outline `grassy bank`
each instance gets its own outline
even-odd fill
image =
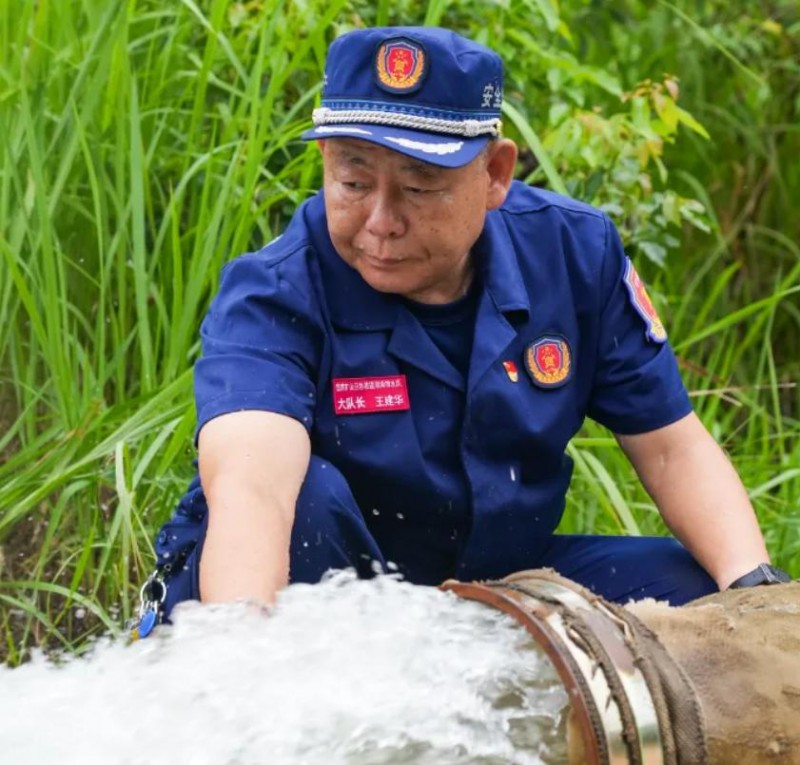
[[[16,663],[32,645],[76,649],[100,629],[112,629],[135,609],[136,588],[152,566],[152,532],[169,513],[193,472],[191,366],[198,352],[197,327],[226,261],[271,239],[320,181],[316,149],[298,142],[318,93],[327,42],[353,25],[380,23],[442,23],[495,46],[506,57],[505,125],[523,149],[518,176],[603,206],[613,215],[662,312],[700,414],[731,455],[749,489],[776,560],[799,575],[800,397],[800,221],[791,209],[800,192],[800,22],[792,3],[745,3],[734,13],[724,3],[620,3],[613,12],[593,3],[510,0],[506,2],[275,2],[82,0],[76,3],[42,2],[0,4],[0,431],[0,657]],[[663,526],[610,436],[590,424],[571,448],[577,467],[564,530],[654,532]]]

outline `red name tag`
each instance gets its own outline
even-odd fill
[[[332,383],[335,414],[348,415],[367,413],[408,410],[410,406],[405,375],[382,377],[344,378],[334,379]]]

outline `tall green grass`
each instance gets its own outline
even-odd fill
[[[191,471],[193,418],[190,368],[198,347],[197,327],[224,261],[270,238],[291,208],[311,191],[316,172],[300,151],[287,149],[303,127],[317,88],[329,28],[345,3],[331,2],[315,18],[290,5],[274,14],[257,7],[232,20],[230,4],[103,2],[4,4],[0,13],[3,59],[0,272],[0,370],[5,423],[0,442],[0,538],[7,552],[0,591],[3,631],[12,662],[29,642],[66,632],[80,640],[82,632],[73,619],[78,603],[108,627],[131,615],[136,585],[152,565],[151,531],[177,499]],[[301,26],[309,32],[301,39],[284,31]]]
[[[765,47],[755,61],[718,33],[710,44],[703,36],[718,15],[724,32],[743,22],[714,3],[662,3],[654,14],[647,3],[628,2],[622,17],[582,2],[358,2],[352,0],[234,3],[223,0],[0,3],[0,551],[0,654],[14,664],[34,645],[79,651],[98,630],[113,629],[134,612],[137,587],[152,565],[152,534],[174,505],[192,473],[194,416],[190,370],[198,351],[198,327],[225,261],[272,238],[320,181],[317,150],[298,141],[319,91],[325,48],[337,33],[356,24],[440,22],[497,47],[508,60],[505,122],[527,155],[521,176],[620,210],[618,221],[650,280],[702,417],[728,450],[749,488],[777,560],[800,574],[798,499],[800,492],[800,394],[794,385],[800,376],[800,231],[786,224],[786,207],[800,192],[797,150],[797,59]],[[577,465],[564,530],[658,532],[664,527],[610,436],[590,424],[570,448]],[[682,106],[706,124],[711,141],[678,124],[670,128],[651,107],[654,91],[622,101],[644,79],[659,82],[665,70],[682,76]],[[662,210],[692,197],[706,203],[709,235],[681,227]],[[690,56],[664,34],[676,29],[698,41]],[[628,149],[658,139],[663,145],[653,157],[637,160]],[[786,46],[798,45],[797,19],[782,18]],[[664,251],[668,267],[647,266],[646,254]],[[742,77],[714,94],[712,78]],[[752,103],[736,95],[748,86],[756,91]],[[608,30],[605,49],[595,40],[598,28]],[[594,104],[604,110],[593,123],[588,118]],[[570,138],[580,124],[596,131]],[[746,4],[754,19],[761,12],[754,1]]]

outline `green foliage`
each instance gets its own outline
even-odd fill
[[[730,453],[756,507],[771,550],[780,562],[797,572],[800,519],[798,515],[798,437],[800,357],[800,295],[800,219],[791,211],[800,186],[800,109],[800,10],[794,2],[784,1],[764,3],[687,2],[648,4],[631,1],[615,4],[613,15],[598,3],[575,4],[571,26],[586,63],[605,61],[627,91],[647,78],[680,80],[680,102],[708,130],[710,141],[691,131],[681,131],[679,140],[665,147],[664,162],[671,168],[670,191],[701,201],[709,214],[710,236],[702,235],[697,227],[683,228],[680,251],[669,255],[665,271],[649,271],[656,300],[663,312],[699,414]],[[578,463],[565,530],[599,526],[607,531],[620,531],[625,525],[594,472]],[[604,467],[618,482],[625,472],[622,458],[612,442],[591,425],[586,428],[587,441],[576,440],[573,450],[586,443],[601,455]],[[664,527],[631,475],[625,495],[632,498],[641,530],[647,533]]]
[[[131,615],[138,584],[151,566],[153,531],[172,509],[191,474],[193,419],[190,370],[198,351],[198,327],[225,261],[272,238],[320,180],[316,149],[298,141],[317,98],[327,44],[344,30],[370,24],[443,24],[495,47],[506,60],[505,131],[522,146],[519,178],[577,196],[609,211],[651,282],[702,417],[729,450],[744,477],[778,561],[800,574],[798,530],[800,378],[800,218],[793,213],[800,183],[800,20],[795,2],[590,2],[586,0],[377,0],[254,0],[235,4],[224,0],[82,0],[81,4],[44,0],[37,3],[0,3],[0,324],[0,572],[0,630],[8,660],[19,661],[32,644],[80,649],[88,636]],[[590,424],[570,448],[577,468],[564,530],[660,532],[661,521],[609,435]]]

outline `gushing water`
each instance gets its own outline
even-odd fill
[[[563,721],[566,695],[549,663],[510,616],[431,588],[416,587],[385,576],[366,583],[343,571],[317,586],[293,585],[283,592],[273,613],[267,617],[244,605],[218,606],[181,605],[175,612],[175,626],[160,628],[151,638],[129,645],[122,641],[101,640],[90,656],[57,665],[41,657],[15,670],[0,666],[0,762],[21,765],[73,764],[168,765],[451,765],[530,765],[563,759]]]

